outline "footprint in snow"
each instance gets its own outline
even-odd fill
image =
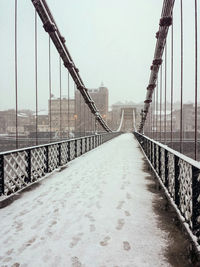
[[[118,204],[117,209],[121,209],[125,202],[126,201],[120,201]]]
[[[119,218],[118,223],[116,227],[117,230],[121,230],[123,227],[125,223],[124,219],[120,219]]]
[[[101,204],[100,206],[99,202],[96,202],[96,207],[99,209],[101,209]]]
[[[130,242],[124,241],[123,244],[123,249],[127,251],[129,251],[131,248],[130,244],[128,243]]]
[[[95,225],[91,224],[90,227],[90,232],[94,232],[96,230]]]
[[[103,239],[104,240],[100,242],[100,245],[103,246],[107,246],[108,244],[108,242],[111,238],[108,236],[107,236]]]
[[[81,262],[80,262],[78,257],[73,257],[71,258],[72,262],[72,267],[81,267],[82,266]]]
[[[128,193],[127,192],[126,196],[129,201],[131,198],[132,198],[130,194]]]
[[[69,246],[71,248],[72,248],[77,245],[80,240],[81,240],[81,235],[82,237],[83,233],[80,233],[76,235],[77,236],[72,237],[72,240]]]
[[[126,216],[131,216],[130,212],[125,210],[124,212]]]

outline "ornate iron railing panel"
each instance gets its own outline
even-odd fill
[[[200,163],[189,158],[170,148],[139,133],[135,132],[134,134],[140,144],[160,182],[165,190],[168,197],[173,204],[181,218],[185,218],[181,220],[187,223],[190,234],[196,237],[197,241],[200,245]],[[154,159],[151,157],[155,157]]]
[[[24,152],[20,152],[10,153],[11,154],[5,156],[4,159],[4,192],[8,195],[9,195],[17,191],[28,184],[28,166],[27,157],[28,155],[26,151],[22,151]]]
[[[0,195],[8,196],[20,190],[30,184],[45,176],[48,173],[52,172],[57,168],[66,164],[70,161],[79,156],[101,144],[121,134],[120,132],[114,132],[112,133],[100,134],[96,134],[92,136],[82,137],[60,142],[37,146],[11,151],[0,153]]]
[[[168,190],[173,199],[175,200],[175,158],[174,154],[169,152],[168,155]]]
[[[31,150],[31,180],[32,182],[35,181],[43,176],[45,176],[44,175],[46,171],[46,151],[45,147],[40,147]]]
[[[61,162],[61,166],[66,164],[68,161],[68,144],[66,141],[65,143],[61,143],[60,146],[61,160],[60,158]]]
[[[79,139],[78,141],[77,139],[76,149],[77,153],[77,157],[81,155],[81,139]]]
[[[156,147],[156,171],[159,175],[160,173],[160,150],[159,152],[160,149],[158,145]]]
[[[58,159],[59,151],[58,149],[59,145],[57,144],[53,145],[50,145],[46,148],[48,148],[48,172],[51,172],[59,166],[59,157]]]
[[[162,181],[165,185],[165,150],[163,148],[159,148],[161,149],[160,160],[160,165],[161,163],[160,173],[161,171],[160,176]]]
[[[70,161],[74,159],[75,157],[75,140],[71,140],[73,141],[70,141],[69,145],[70,143]]]
[[[192,229],[192,168],[191,164],[190,164],[185,161],[181,159],[180,158],[178,163],[179,167],[179,178],[178,176],[179,182],[179,204],[181,212]]]

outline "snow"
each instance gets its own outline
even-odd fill
[[[148,174],[143,171],[143,156],[136,140],[132,134],[124,134],[104,144],[69,163],[67,168],[50,176],[44,180],[35,188],[28,192],[23,193],[20,198],[0,211],[1,224],[0,231],[0,266],[10,266],[31,267],[39,266],[58,267],[62,266],[83,267],[117,267],[170,266],[166,260],[164,254],[169,242],[167,233],[157,227],[157,217],[153,211],[152,203],[155,197],[147,188],[149,181],[145,178]]]

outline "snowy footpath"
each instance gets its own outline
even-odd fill
[[[22,193],[21,197],[8,206],[0,210],[0,266],[25,267],[52,267],[117,267],[170,266],[165,257],[165,251],[169,243],[168,234],[158,227],[157,216],[153,211],[152,203],[155,196],[146,188],[150,182],[145,177],[149,175],[143,171],[144,160],[136,140],[132,134],[124,134],[91,151],[69,163],[67,168],[50,176],[42,181],[40,185],[28,192]]]

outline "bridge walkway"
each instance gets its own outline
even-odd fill
[[[148,179],[149,175],[144,169],[144,159],[137,142],[132,134],[124,134],[83,155],[68,164],[67,168],[50,176],[39,183],[37,187],[28,192],[23,193],[20,198],[8,206],[0,210],[1,225],[0,230],[0,266],[34,266],[46,266],[99,267],[122,266],[126,267],[159,266],[171,266],[165,253],[171,244],[171,239],[169,233],[159,227],[158,216],[154,211],[153,204],[157,195],[147,188],[153,182]]]

